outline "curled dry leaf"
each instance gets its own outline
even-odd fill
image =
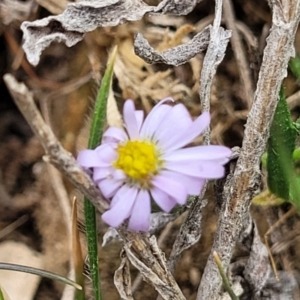
[[[120,266],[115,272],[114,279],[114,283],[117,289],[122,300],[134,300],[131,290],[131,280],[129,263],[128,259],[124,250],[122,250],[121,253],[121,262]]]
[[[23,47],[29,62],[34,65],[38,64],[40,57],[42,51],[54,41],[63,42],[70,47],[81,41],[85,33],[92,31],[98,27],[105,27],[118,25],[128,21],[136,21],[141,19],[147,13],[160,13],[187,14],[193,9],[197,2],[196,0],[190,1],[187,0],[183,1],[174,0],[170,1],[164,1],[157,6],[150,6],[140,0],[108,0],[102,1],[93,0],[89,1],[82,1],[78,3],[73,3],[69,4],[64,12],[57,16],[52,16],[32,22],[24,22],[21,27],[24,33],[24,43]]]
[[[153,49],[149,44],[147,40],[139,33],[137,33],[134,43],[135,53],[143,59],[149,64],[158,63],[163,63],[176,66],[183,64],[198,54],[206,49],[208,45],[210,36],[210,25],[202,31],[194,36],[194,38],[185,44],[172,48],[162,52],[158,52]]]

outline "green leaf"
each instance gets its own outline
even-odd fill
[[[105,73],[102,80],[95,104],[92,120],[88,148],[92,149],[96,148],[99,144],[102,138],[103,130],[106,120],[106,113],[107,101],[112,80],[114,63],[117,51],[117,48],[115,47],[112,52],[109,60],[107,66]],[[86,197],[84,200],[84,210],[86,229],[87,242],[88,246],[88,250],[90,269],[90,274],[92,281],[94,296],[96,300],[102,300],[99,275],[98,252],[97,232],[96,219],[96,212],[94,207]]]
[[[296,131],[291,119],[289,109],[288,109],[283,90],[281,87],[279,99],[270,131],[270,136],[268,142],[267,152],[268,156],[267,162],[268,182],[269,190],[275,195],[288,201],[290,198],[290,191],[291,177],[294,169],[293,164],[293,152],[295,148]]]

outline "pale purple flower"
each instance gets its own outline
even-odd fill
[[[169,212],[178,204],[182,205],[186,203],[188,195],[198,195],[203,187],[206,179],[216,179],[224,176],[224,164],[228,162],[231,151],[228,147],[214,145],[189,147],[183,148],[201,134],[210,122],[210,114],[205,112],[193,121],[189,113],[183,104],[171,106],[164,103],[172,98],[167,98],[156,105],[145,119],[143,111],[136,110],[132,100],[127,100],[124,105],[123,115],[125,126],[125,130],[115,127],[111,127],[104,133],[101,145],[93,150],[84,150],[79,153],[77,160],[83,168],[92,170],[93,179],[97,184],[102,193],[107,199],[111,199],[110,208],[102,215],[102,219],[112,227],[119,227],[125,219],[129,219],[128,227],[132,230],[139,231],[149,231],[152,198],[164,212]]]

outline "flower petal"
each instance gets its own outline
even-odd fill
[[[199,195],[205,183],[205,179],[186,175],[181,173],[170,171],[163,171],[162,174],[163,175],[175,181],[179,182],[185,186],[189,195]]]
[[[110,178],[105,178],[98,183],[99,188],[101,191],[104,197],[108,199],[115,195],[116,192],[120,187],[123,183],[123,181],[121,180],[117,180]]]
[[[93,170],[93,179],[96,183],[97,182],[100,180],[110,177],[113,170],[111,167],[95,167]]]
[[[112,207],[118,203],[120,201],[126,201],[127,198],[132,197],[132,190],[135,189],[137,194],[137,189],[126,184],[124,184],[117,192],[113,198],[110,204],[110,207]]]
[[[102,220],[106,223],[112,227],[117,227],[121,225],[125,219],[126,219],[130,216],[132,209],[133,206],[136,200],[137,193],[137,189],[133,188],[129,188],[127,197],[125,199],[124,195],[119,195],[121,190],[121,189],[117,192],[116,196],[120,197],[121,200],[116,202],[115,205],[111,206],[111,208],[102,215]]]
[[[144,190],[140,190],[137,196],[136,200],[132,209],[131,216],[130,216],[128,228],[135,231],[141,231],[145,232],[149,231],[150,225],[151,204],[149,192]]]
[[[201,169],[199,166],[199,161],[198,163],[194,162],[193,164],[184,162],[169,162],[164,165],[164,167],[168,170],[178,172],[183,174],[191,176],[200,177],[199,174],[201,175],[202,173]]]
[[[151,194],[153,199],[162,210],[168,213],[169,212],[174,208],[177,204],[176,200],[170,197],[164,192],[160,189],[158,188],[155,188],[151,189]]]
[[[122,170],[118,169],[113,169],[112,173],[112,177],[117,180],[125,180],[126,176],[124,172]]]
[[[153,137],[154,141],[158,141],[160,146],[163,148],[167,148],[170,142],[171,141],[183,132],[190,127],[193,122],[189,113],[183,104],[177,104],[171,109],[162,121],[158,126],[155,133]]]
[[[207,162],[201,162],[200,167],[201,167],[201,171],[203,175],[200,175],[198,176],[204,178],[209,179],[218,179],[224,177],[225,171],[225,170],[224,166],[214,162],[205,161]]]
[[[115,148],[114,148],[112,144],[103,144],[101,145],[95,149],[99,158],[99,160],[108,165],[110,165],[117,159],[118,155]]]
[[[205,128],[209,125],[210,121],[210,116],[208,112],[203,112],[197,119],[191,123],[191,125],[178,135],[174,138],[169,140],[167,148],[168,151],[178,149],[186,145],[191,142],[198,136],[202,133]]]
[[[129,99],[124,103],[123,114],[124,120],[126,127],[126,129],[131,140],[136,139],[139,137],[139,128],[135,113],[135,106],[133,100]]]
[[[141,137],[148,138],[152,138],[157,129],[157,128],[164,118],[172,108],[170,105],[162,105],[167,101],[175,101],[171,98],[167,98],[162,100],[157,104],[155,106],[150,112],[146,118],[141,129],[140,133]]]
[[[165,164],[165,168],[168,170],[174,171],[180,173],[191,176],[201,178],[213,179],[220,178],[224,176],[224,167],[221,165],[217,163],[208,161],[194,161],[193,163],[179,162],[169,162]]]
[[[224,164],[228,161],[230,156],[232,152],[230,149],[224,146],[212,145],[202,145],[204,146],[191,147],[183,149],[176,150],[170,153],[166,153],[162,158],[163,160],[168,161],[179,161],[183,162],[187,161],[208,160],[215,160],[224,159]]]
[[[139,132],[143,123],[144,117],[144,112],[141,110],[137,110],[136,112],[135,110],[135,115],[138,127],[138,130]]]
[[[167,177],[162,175],[158,175],[152,180],[152,184],[156,187],[164,192],[168,195],[176,200],[176,202],[182,205],[185,203],[188,195],[187,190],[180,182],[177,182]]]
[[[125,141],[129,138],[128,137],[125,131],[117,127],[109,127],[105,132],[103,135],[103,142],[107,143],[110,142],[120,142]]]
[[[80,151],[77,157],[77,162],[85,169],[92,168],[96,166],[99,167],[107,165],[103,163],[99,158],[96,151],[95,150],[91,150],[88,149]]]

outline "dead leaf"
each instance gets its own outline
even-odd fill
[[[128,259],[124,250],[122,250],[120,255],[122,260],[121,261],[120,267],[115,271],[114,279],[114,283],[119,293],[122,300],[134,300],[131,290],[131,280],[129,263]]]

